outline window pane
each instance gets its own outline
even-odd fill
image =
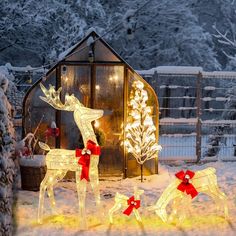
[[[48,127],[50,127],[52,121],[55,121],[55,109],[53,108],[45,102],[40,99],[39,96],[44,96],[42,92],[39,84],[37,84],[30,92],[30,93],[25,102],[24,123],[25,134],[29,133],[30,132],[34,133],[37,128],[37,131],[35,135],[40,141],[45,142],[46,136],[45,138],[45,133]],[[56,73],[54,69],[47,77],[47,81],[41,83],[48,89],[49,88],[49,84],[55,85],[56,77]],[[55,147],[55,138],[50,137],[47,142],[50,147]],[[38,146],[37,144],[36,147],[35,154],[42,152]],[[40,120],[42,121],[40,124]]]
[[[62,67],[61,85],[62,87],[62,100],[64,103],[65,95],[66,93],[73,94],[79,99],[82,104],[89,108],[90,102],[90,66],[66,66],[66,68]],[[79,129],[75,123],[73,115],[73,112],[61,111],[61,148],[74,149],[80,147],[83,143],[80,137],[80,133]]]
[[[120,137],[122,136],[121,127],[123,120],[123,95],[124,73],[124,66],[97,66],[96,69],[95,104],[95,108],[103,109],[105,112],[104,116],[95,123],[95,125],[101,134],[105,136],[105,142],[100,160],[100,173],[122,174],[123,168],[123,149],[120,145]]]

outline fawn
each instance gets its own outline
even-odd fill
[[[126,207],[128,211],[126,214],[125,211],[123,213],[128,215],[133,211],[137,220],[137,221],[141,222],[142,221],[138,211],[137,209],[138,209],[140,205],[140,197],[144,192],[144,190],[141,190],[136,187],[134,187],[134,196],[130,198],[117,192],[115,196],[115,203],[113,207],[109,210],[109,219],[111,224],[113,224],[113,213],[117,211],[121,208],[122,208]],[[131,207],[130,211],[129,212],[128,208]],[[138,207],[137,205],[138,203],[139,205]],[[137,206],[137,208],[135,207]]]

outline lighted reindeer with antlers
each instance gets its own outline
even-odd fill
[[[76,183],[78,195],[80,220],[82,228],[86,228],[85,202],[87,182],[89,180],[95,196],[96,204],[99,208],[100,204],[99,179],[98,178],[98,168],[100,149],[98,145],[96,137],[91,122],[103,116],[103,110],[91,109],[83,106],[77,98],[73,95],[65,94],[65,103],[63,104],[60,100],[60,93],[62,89],[61,87],[56,91],[54,87],[50,85],[49,91],[41,83],[40,86],[45,96],[40,98],[56,109],[74,112],[74,119],[82,135],[84,145],[85,149],[81,150],[51,149],[47,144],[39,143],[40,147],[45,150],[49,151],[46,157],[47,172],[40,186],[40,191],[38,213],[38,219],[39,223],[42,222],[42,218],[44,205],[44,197],[46,189],[50,200],[50,204],[53,211],[55,210],[55,202],[53,190],[53,186],[66,175],[67,171],[75,171],[76,177]]]
[[[163,222],[170,222],[177,216],[180,224],[185,218],[187,207],[198,194],[199,193],[204,193],[212,198],[215,202],[218,210],[222,207],[224,211],[224,215],[227,220],[228,216],[227,196],[219,189],[217,181],[216,170],[211,167],[203,170],[198,171],[194,172],[187,170],[186,172],[182,171],[176,173],[176,178],[164,191],[160,197],[155,204],[155,205],[148,207],[148,210],[153,211],[161,218]],[[172,211],[169,217],[168,216],[166,210],[167,205],[173,200]]]

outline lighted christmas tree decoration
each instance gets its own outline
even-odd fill
[[[142,220],[138,210],[140,208],[141,204],[140,196],[144,193],[144,190],[139,189],[136,187],[134,187],[134,195],[130,197],[128,197],[125,195],[121,194],[117,192],[115,196],[115,203],[113,207],[109,210],[109,219],[111,224],[113,224],[113,215],[114,213],[122,208],[124,208],[123,213],[124,214],[128,216],[130,216],[133,212],[136,218],[140,223]]]
[[[132,86],[133,90],[130,95],[129,112],[128,121],[125,128],[125,137],[124,144],[128,152],[132,154],[140,165],[141,167],[141,181],[143,181],[143,166],[144,162],[153,158],[157,158],[158,153],[162,148],[157,142],[155,134],[156,128],[154,125],[153,120],[151,115],[152,109],[150,106],[147,106],[148,96],[147,92],[144,88],[144,84],[140,81],[135,81]]]
[[[81,132],[85,149],[81,150],[51,149],[46,143],[39,143],[40,147],[48,152],[46,156],[47,173],[40,186],[40,191],[38,213],[38,220],[41,224],[43,215],[44,201],[44,197],[46,189],[50,200],[50,204],[53,211],[55,210],[55,202],[53,190],[53,186],[66,175],[67,171],[75,171],[76,177],[76,182],[79,204],[79,217],[81,228],[87,228],[85,209],[85,202],[87,183],[89,180],[95,196],[96,205],[100,208],[100,193],[99,188],[98,167],[100,151],[94,131],[91,123],[103,116],[103,110],[91,109],[83,106],[77,98],[73,95],[65,94],[65,103],[63,104],[60,100],[60,93],[62,89],[61,87],[56,91],[54,87],[50,85],[49,91],[41,83],[40,85],[45,97],[40,97],[41,99],[49,104],[56,109],[60,110],[73,111],[74,113],[74,120]]]
[[[148,210],[153,211],[161,218],[163,222],[168,222],[170,223],[176,218],[180,223],[186,218],[187,214],[188,207],[198,194],[199,193],[203,193],[207,195],[212,198],[215,202],[218,210],[223,209],[225,218],[228,219],[228,213],[227,198],[225,194],[219,189],[217,181],[216,170],[210,167],[203,170],[197,171],[195,172],[188,170],[185,173],[183,170],[175,174],[176,178],[164,191],[161,196],[158,200],[154,206],[148,207]],[[167,214],[166,207],[173,200],[172,211],[169,217]]]

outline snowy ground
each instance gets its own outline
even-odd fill
[[[225,220],[221,215],[216,213],[214,202],[203,194],[199,194],[194,200],[188,217],[181,226],[169,225],[164,223],[152,212],[148,212],[144,207],[154,204],[163,191],[174,178],[174,174],[183,168],[181,167],[160,166],[160,174],[146,177],[142,184],[137,178],[125,179],[112,178],[100,181],[102,202],[104,216],[102,219],[96,210],[93,195],[90,188],[88,190],[86,203],[87,207],[88,231],[81,231],[78,226],[77,207],[77,197],[74,182],[61,182],[55,187],[55,192],[57,207],[60,213],[58,216],[52,216],[49,207],[49,199],[46,197],[46,210],[42,225],[37,224],[36,217],[38,202],[38,192],[20,191],[17,204],[17,220],[18,226],[16,235],[27,236],[44,235],[42,236],[77,235],[178,235],[236,235],[236,162],[216,162],[214,163],[208,163],[203,165],[185,166],[184,167],[192,170],[199,170],[211,166],[217,169],[218,182],[221,189],[228,196],[228,200],[230,219],[229,221]],[[141,197],[142,207],[139,209],[143,220],[143,224],[139,224],[132,215],[128,217],[120,212],[114,215],[114,224],[110,226],[107,214],[108,211],[114,203],[114,196],[117,191],[128,196],[132,196],[132,188],[135,184],[146,191]]]

